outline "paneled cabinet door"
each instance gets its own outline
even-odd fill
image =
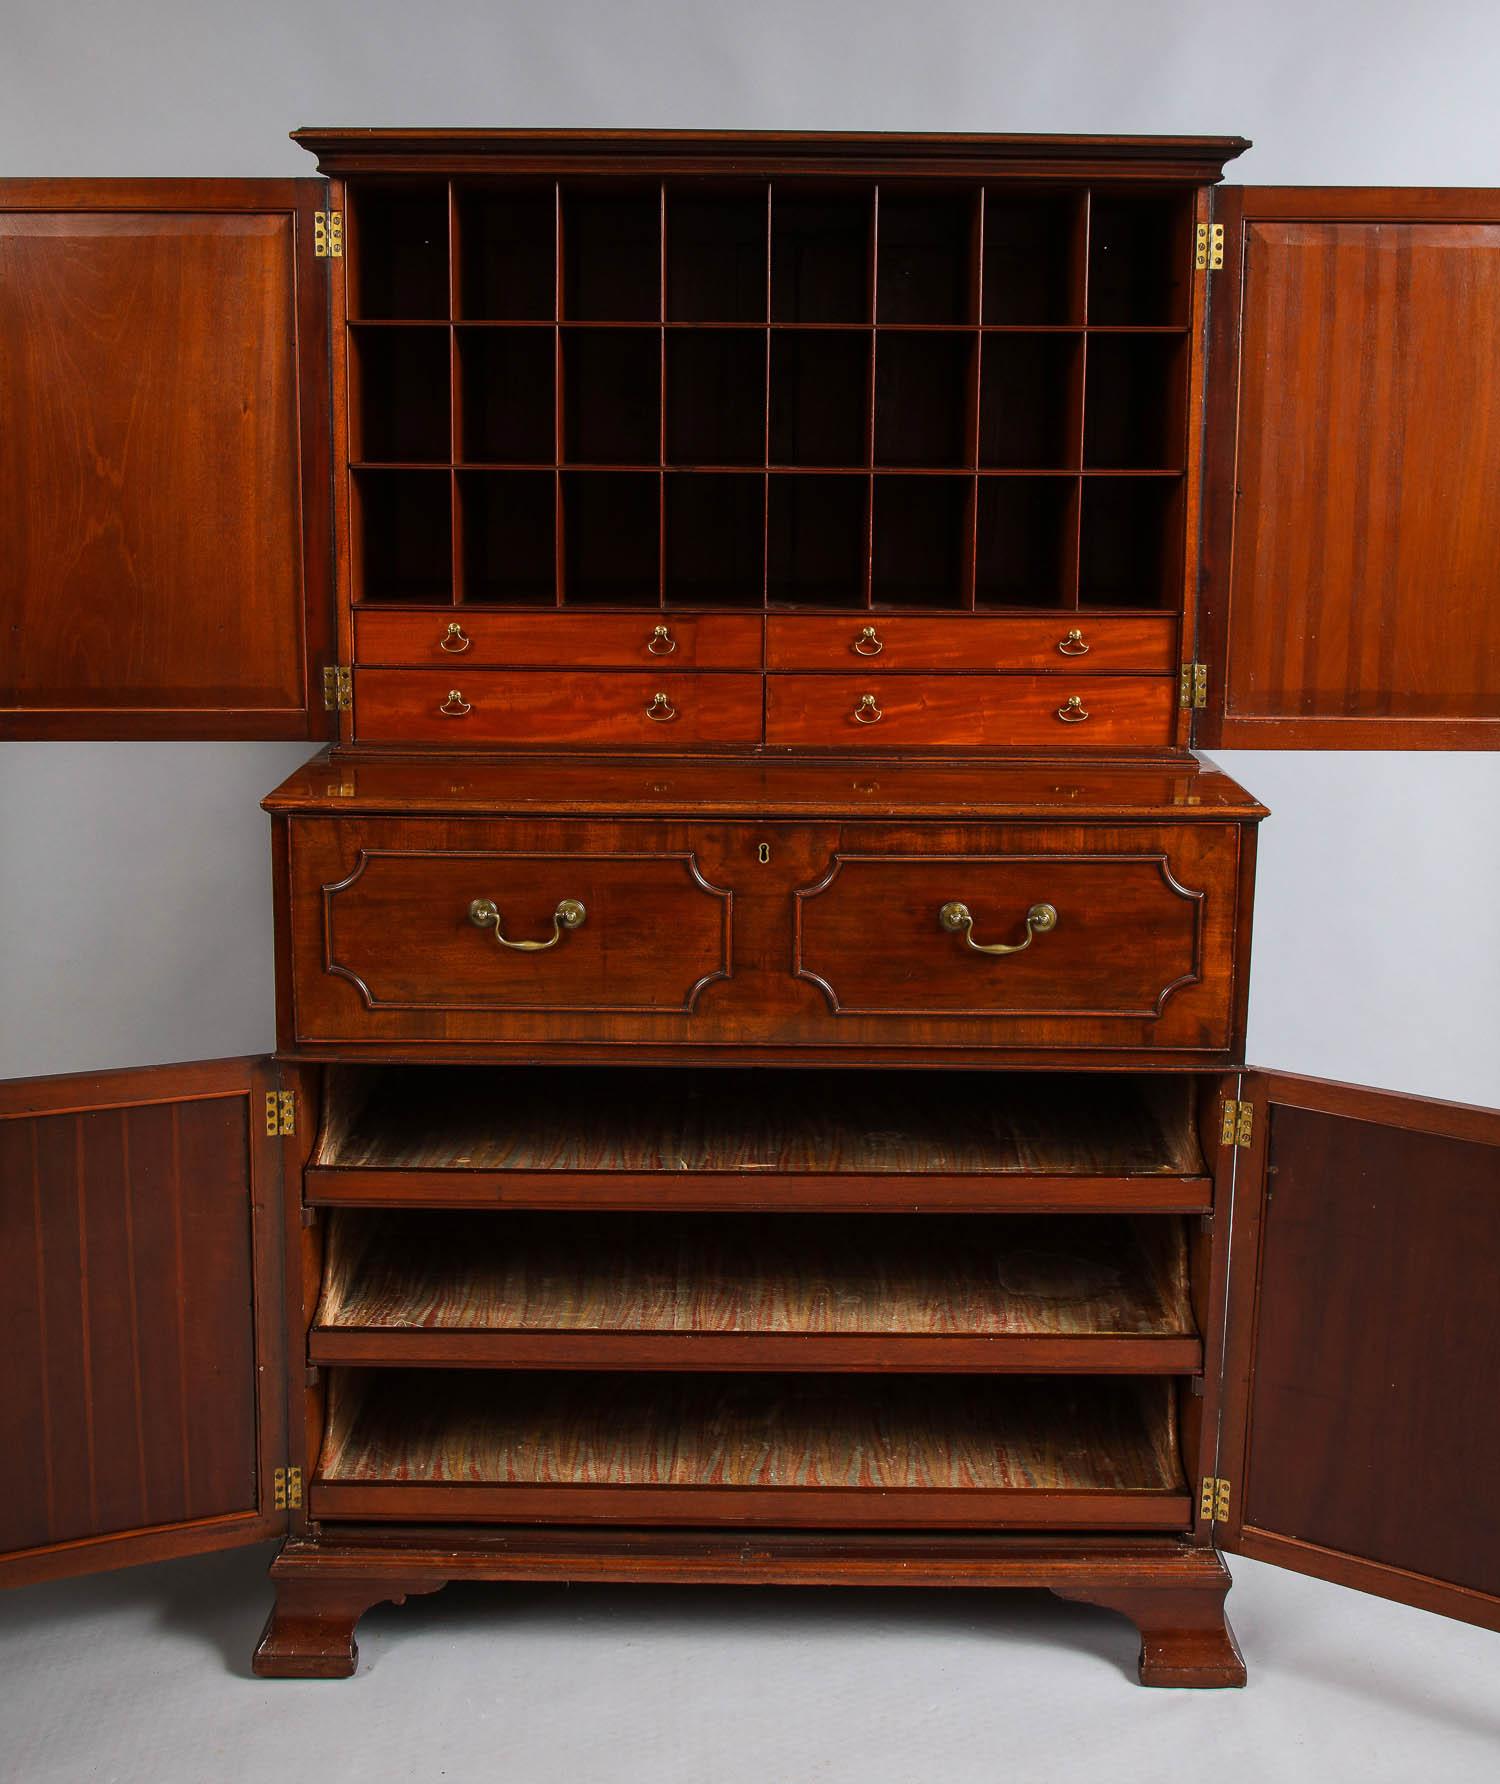
[[[314,217],[327,200],[322,180],[0,181],[0,527],[0,738],[306,738],[333,734],[321,693],[321,668],[333,660],[327,262],[316,259]]]
[[[1215,1534],[1221,1548],[1500,1630],[1500,1397],[1500,1112],[1291,1077],[1248,1074],[1243,1082],[1234,1199],[1229,1316]]]
[[[284,1120],[269,1068],[258,1060],[229,1060],[128,1071],[16,1081],[0,1084],[0,1327],[3,1331],[5,1387],[0,1397],[0,1451],[7,1459],[6,1491],[0,1503],[0,1584],[15,1584],[254,1542],[284,1531],[299,1482],[287,1480],[279,1147],[267,1128]]]
[[[1215,192],[1215,215],[1224,227],[1225,266],[1213,272],[1200,629],[1196,655],[1208,665],[1207,709],[1196,715],[1194,742],[1214,748],[1500,748],[1500,341],[1500,190],[1224,188]]]

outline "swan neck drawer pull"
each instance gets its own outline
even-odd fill
[[[583,903],[574,899],[562,899],[553,913],[553,933],[550,939],[542,941],[513,941],[503,935],[501,914],[494,900],[476,897],[468,908],[469,919],[476,927],[492,929],[498,945],[510,950],[531,953],[546,951],[556,946],[566,930],[580,929],[586,919],[586,909]]]
[[[449,654],[461,654],[470,648],[472,641],[464,632],[460,623],[456,621],[449,623],[445,635],[440,639],[439,648]]]
[[[1064,707],[1056,709],[1056,715],[1060,721],[1067,723],[1077,723],[1087,721],[1090,713],[1083,707],[1081,697],[1075,694],[1069,697]]]
[[[451,689],[437,710],[444,716],[465,716],[472,710],[471,704],[465,701],[459,689]]]
[[[862,656],[871,657],[881,654],[884,648],[884,643],[879,637],[874,625],[866,625],[856,636],[851,645],[853,652]]]
[[[1081,629],[1071,628],[1063,639],[1058,642],[1056,648],[1060,654],[1067,656],[1079,656],[1089,653],[1090,645],[1085,641]]]
[[[672,655],[678,648],[677,641],[673,639],[667,625],[659,624],[654,627],[646,646],[647,651],[654,655]]]
[[[873,694],[864,694],[852,713],[855,722],[866,725],[878,723],[884,715]]]
[[[983,954],[998,956],[1016,954],[1029,948],[1035,936],[1053,930],[1058,922],[1057,909],[1049,903],[1032,904],[1026,915],[1026,937],[1018,944],[981,944],[974,940],[972,915],[966,904],[958,901],[944,903],[939,912],[940,927],[951,933],[962,933],[967,947]]]
[[[657,692],[646,710],[646,715],[649,719],[659,722],[667,722],[675,719],[678,713],[664,692]]]

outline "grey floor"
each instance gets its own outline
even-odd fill
[[[248,1676],[248,1655],[267,1603],[264,1549],[25,1589],[0,1597],[0,1778],[32,1784],[54,1781],[296,1780],[296,1784],[503,1777],[510,1784],[799,1784],[848,1779],[870,1784],[1196,1779],[1453,1784],[1500,1779],[1500,1637],[1242,1561],[1230,1603],[1252,1676],[1247,1692],[1146,1692],[1133,1685],[1134,1635],[1122,1619],[1042,1595],[467,1586],[369,1613],[361,1626],[361,1671],[352,1682],[261,1683]]]

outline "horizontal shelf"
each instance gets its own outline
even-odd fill
[[[617,1369],[1196,1372],[1202,1361],[1187,1291],[1185,1239],[1180,1221],[1156,1218],[716,1216],[395,1213],[343,1211],[330,1222],[323,1297],[309,1341],[313,1363]]]
[[[1173,1379],[745,1376],[706,1376],[338,1370],[330,1376],[329,1427],[310,1498],[313,1517],[585,1522],[598,1518],[679,1523],[1025,1526],[1186,1529],[1192,1512],[1176,1447]]]
[[[1212,1193],[1183,1081],[1136,1076],[883,1073],[878,1077],[798,1071],[640,1070],[625,1077],[592,1067],[560,1076],[543,1068],[342,1068],[330,1074],[326,1120],[305,1176],[308,1199],[331,1204],[705,1209],[801,1207],[808,1209],[1187,1211],[1208,1208]],[[879,1094],[879,1128],[871,1128],[871,1094]]]

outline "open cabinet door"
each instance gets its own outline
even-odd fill
[[[1210,275],[1210,350],[1198,656],[1207,666],[1207,709],[1195,715],[1194,743],[1211,747],[1497,749],[1500,741],[1500,191],[1224,188],[1214,193],[1215,217],[1224,227],[1224,267]]]
[[[327,199],[323,180],[0,181],[0,738],[312,738],[333,735],[321,693],[322,667],[333,660],[327,263],[315,254],[315,219]]]
[[[0,1083],[0,1324],[4,1337],[4,1392],[0,1396],[0,1452],[8,1458],[6,1491],[0,1505],[0,1584],[9,1585],[255,1542],[287,1528],[286,1448],[279,1141],[267,1133],[272,1076],[264,1060],[226,1061]]]
[[[1237,1154],[1215,1540],[1222,1548],[1500,1630],[1500,1195],[1500,1113],[1300,1078],[1247,1074],[1241,1096],[1252,1110],[1248,1149]]]

